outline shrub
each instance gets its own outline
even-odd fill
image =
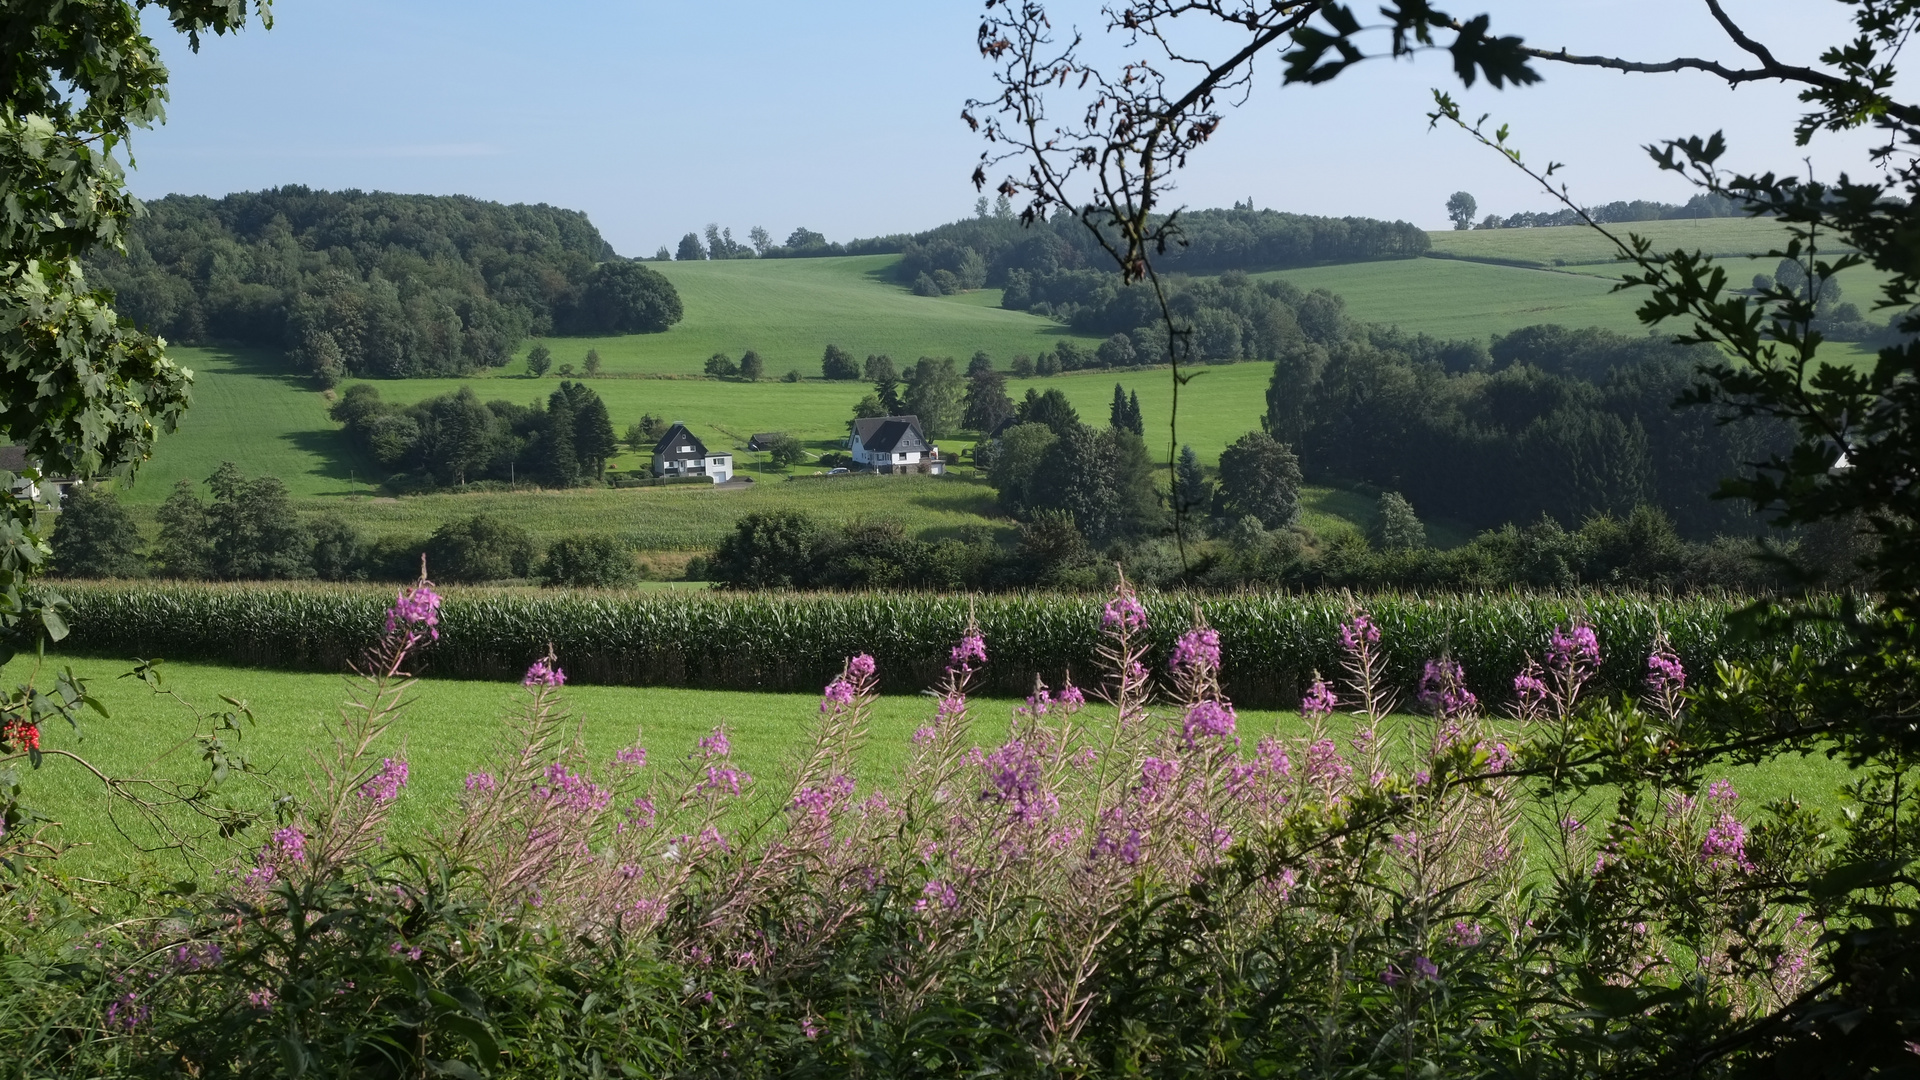
[[[550,545],[541,567],[542,583],[549,586],[592,587],[616,587],[630,584],[637,576],[632,554],[614,538],[603,534],[584,534],[560,538]]]
[[[131,515],[122,507],[113,493],[96,484],[82,484],[71,488],[65,497],[51,536],[56,571],[64,576],[88,578],[126,578],[143,576],[147,568],[141,553],[142,541]]]
[[[443,524],[426,543],[426,555],[433,574],[444,580],[462,582],[479,582],[529,577],[535,557],[535,548],[530,534],[523,527],[483,514]]]

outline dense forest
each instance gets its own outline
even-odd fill
[[[667,279],[640,264],[620,259],[584,214],[549,206],[507,205],[468,198],[348,191],[330,192],[290,186],[217,198],[174,195],[149,203],[129,232],[127,257],[98,254],[87,268],[94,281],[116,292],[118,309],[143,328],[185,345],[218,340],[284,350],[297,365],[329,381],[342,376],[397,377],[459,374],[502,363],[527,335],[663,331],[682,317],[681,300]]]

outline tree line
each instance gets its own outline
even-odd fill
[[[528,335],[658,332],[681,320],[682,304],[670,281],[643,265],[619,258],[583,213],[543,205],[506,205],[463,197],[315,190],[298,185],[213,198],[173,195],[154,201],[128,231],[126,256],[99,254],[89,260],[88,275],[114,292],[119,310],[142,328],[184,345],[223,341],[280,350],[299,369],[329,384],[344,376],[391,378],[456,375],[504,363]]]
[[[1620,224],[1661,220],[1745,217],[1749,215],[1745,204],[1713,192],[1703,192],[1678,205],[1646,200],[1617,201],[1587,208],[1585,213],[1600,224]],[[1547,212],[1520,212],[1504,217],[1491,213],[1477,223],[1473,220],[1479,209],[1477,201],[1470,193],[1462,191],[1451,196],[1445,206],[1456,230],[1577,226],[1587,224],[1578,211],[1569,209]]]
[[[426,537],[383,536],[374,539],[335,513],[304,517],[296,512],[284,482],[272,476],[247,477],[233,462],[224,462],[204,483],[207,499],[191,481],[180,480],[159,510],[157,536],[149,544],[113,492],[99,485],[78,486],[67,497],[52,534],[53,569],[63,576],[81,578],[137,578],[150,576],[194,580],[414,581],[425,555],[437,581],[471,583],[532,578],[553,586],[618,586],[633,582],[642,572],[631,551],[612,536],[584,533],[557,538],[542,551],[526,528],[486,514],[448,521]]]
[[[357,448],[394,474],[386,484],[393,490],[414,491],[486,481],[535,483],[547,487],[563,488],[604,479],[607,462],[619,449],[608,411],[599,395],[583,383],[562,380],[544,403],[482,402],[469,386],[406,406],[382,400],[378,388],[365,382],[350,386],[329,412]]]

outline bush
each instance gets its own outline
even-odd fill
[[[823,378],[835,381],[852,381],[860,379],[862,374],[859,363],[852,354],[837,345],[830,344],[825,347],[822,363]]]
[[[629,584],[636,579],[637,573],[632,554],[614,538],[601,534],[582,534],[560,538],[550,546],[541,565],[542,584],[549,586],[589,587],[617,587]]]
[[[483,514],[441,525],[427,542],[428,569],[433,579],[454,582],[480,582],[529,577],[535,558],[535,547],[529,533],[523,527]]]
[[[127,578],[143,576],[147,570],[141,553],[142,541],[136,525],[113,493],[94,483],[72,487],[65,497],[51,537],[55,571],[64,576],[86,578]]]

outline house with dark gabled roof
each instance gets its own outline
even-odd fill
[[[724,451],[709,451],[702,441],[689,430],[683,422],[675,421],[656,445],[653,452],[651,472],[657,477],[705,476],[717,484],[731,479],[733,474],[732,453]]]
[[[909,473],[942,474],[945,468],[937,447],[927,441],[917,415],[857,419],[848,444],[855,467],[888,474]]]

